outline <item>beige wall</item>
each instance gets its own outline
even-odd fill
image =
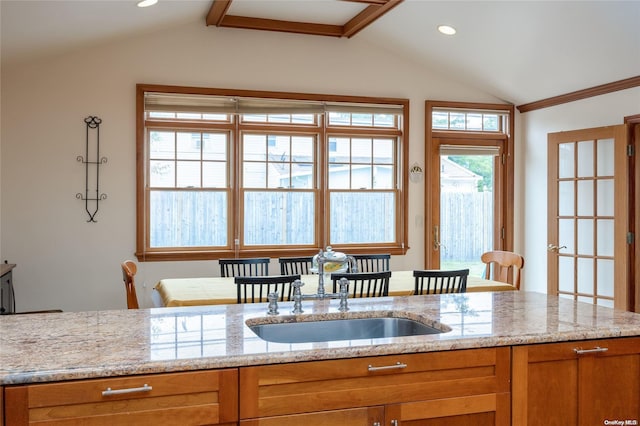
[[[521,142],[517,166],[523,173],[517,174],[516,191],[516,204],[524,207],[517,213],[516,222],[521,224],[515,237],[520,243],[518,247],[526,258],[523,287],[527,290],[546,292],[547,280],[547,240],[546,236],[547,222],[547,133],[611,125],[622,124],[625,116],[640,114],[640,87],[540,110],[525,113],[520,116],[520,122],[517,140]]]
[[[14,276],[18,311],[57,308],[70,311],[119,308],[126,307],[119,265],[122,260],[133,257],[135,243],[135,84],[141,83],[409,98],[411,102],[410,161],[424,165],[424,100],[429,99],[483,102],[500,102],[495,98],[430,72],[422,67],[360,42],[357,36],[349,40],[241,30],[208,28],[203,25],[191,25],[20,65],[2,66],[1,104],[1,245],[3,258],[18,264]],[[109,197],[100,204],[96,223],[88,223],[83,203],[75,198],[75,193],[84,191],[84,168],[75,158],[84,153],[85,129],[83,119],[90,115],[98,115],[103,121],[101,128],[101,154],[109,159],[101,168],[101,191]],[[218,275],[217,261],[203,262],[161,262],[140,264],[137,279],[142,306],[150,306],[150,288],[159,278]],[[392,264],[397,270],[423,266],[423,183],[410,183],[409,227],[411,248],[406,256],[394,257]]]

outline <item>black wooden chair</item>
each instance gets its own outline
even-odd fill
[[[462,293],[466,292],[467,278],[469,274],[469,269],[451,270],[447,271],[439,270],[414,270],[413,275],[415,280],[414,295],[452,293]]]
[[[280,270],[281,275],[290,275],[294,274],[307,275],[311,274],[310,269],[312,266],[313,256],[306,257],[291,257],[279,258]]]
[[[221,277],[252,276],[264,276],[269,275],[268,268],[270,262],[270,258],[247,258],[243,259],[219,259],[220,271]]]
[[[331,274],[331,279],[333,283],[333,292],[336,293],[339,286],[339,280],[343,277],[349,281],[349,293],[350,297],[381,297],[388,296],[389,292],[389,283],[391,275],[391,271],[384,271],[382,272],[370,272],[348,273],[335,273]]]
[[[381,272],[390,270],[390,254],[364,254],[362,255],[353,255],[358,269],[357,272]]]
[[[278,292],[278,301],[289,301],[292,297],[292,283],[296,280],[300,279],[300,275],[278,275],[276,276],[237,276],[233,279],[237,287],[237,303],[256,303],[267,302],[267,297],[270,292]]]

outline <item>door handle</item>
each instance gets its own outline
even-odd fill
[[[439,231],[439,227],[437,224],[433,229],[433,251],[437,251],[441,248],[446,248],[441,244],[440,240]]]
[[[564,246],[558,246],[551,244],[549,244],[547,248],[548,251],[551,252],[558,252],[562,249],[566,249],[567,247],[563,245]]]

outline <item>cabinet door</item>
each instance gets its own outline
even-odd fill
[[[247,367],[240,368],[240,419],[251,419],[365,407],[370,407],[424,401],[443,401],[450,398],[463,400],[471,396],[509,393],[510,361],[510,348],[504,347],[371,357]]]
[[[512,408],[514,425],[531,426],[580,426],[603,425],[607,421],[640,421],[640,338],[613,339],[551,344],[532,345],[513,348]]]
[[[238,413],[237,396],[237,369],[151,375],[16,386],[5,387],[6,424],[13,426],[25,426],[30,424],[47,425],[66,425],[101,426],[124,425],[149,426],[172,425],[213,425],[236,422]]]
[[[245,420],[240,421],[240,426],[324,426],[329,425],[352,426],[380,426],[384,424],[384,407],[365,407],[361,408],[327,411],[310,413]]]
[[[412,426],[510,426],[510,393],[501,393],[497,394],[488,394],[451,398],[396,404],[387,407],[385,414],[385,425]]]

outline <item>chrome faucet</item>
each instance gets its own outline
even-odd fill
[[[339,293],[324,293],[324,292],[311,295],[302,295],[300,288],[305,285],[299,279],[294,281],[293,285],[293,298],[294,304],[292,312],[294,315],[303,313],[302,304],[302,299],[340,299],[340,303],[338,309],[340,312],[344,312],[348,311],[348,280],[344,277],[339,280]]]

